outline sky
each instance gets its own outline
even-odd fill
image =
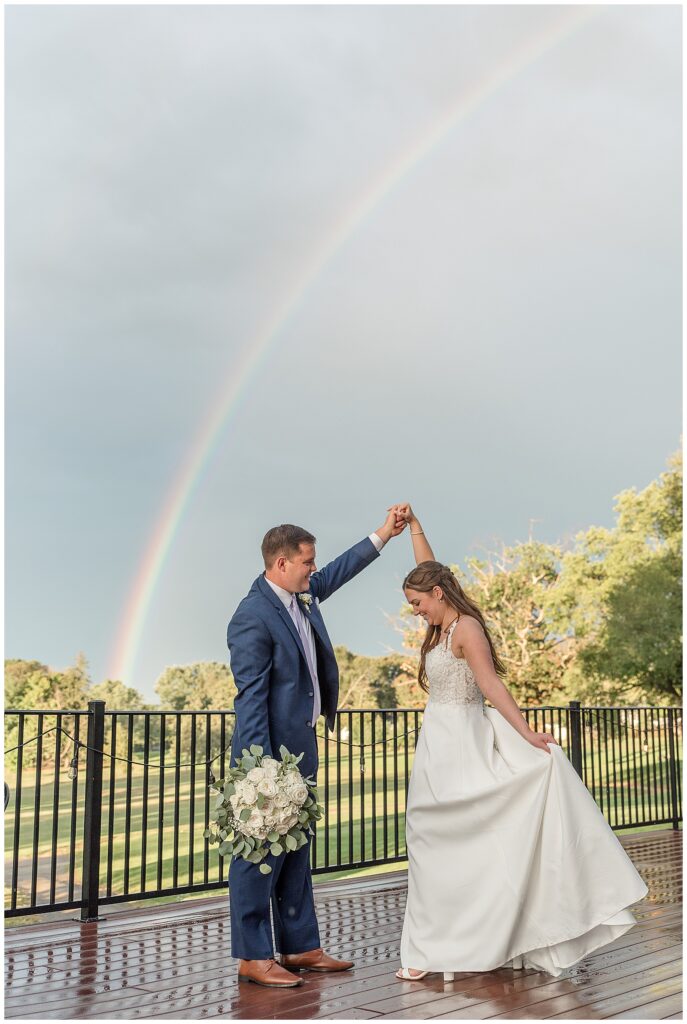
[[[566,543],[591,524],[612,526],[614,495],[656,478],[681,440],[681,9],[677,6],[75,6],[6,7],[6,336],[5,655],[65,668],[83,651],[95,682],[118,677],[150,699],[166,665],[226,660],[226,622],[262,568],[259,545],[268,527],[291,521],[314,532],[322,565],[383,523],[388,504],[410,500],[440,561],[458,563],[492,545],[535,538]],[[391,620],[402,606],[401,581],[414,562],[406,533],[324,607],[331,641],[370,656],[402,648]]]

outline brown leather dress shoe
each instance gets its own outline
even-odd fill
[[[277,963],[275,959],[257,960],[241,960],[239,962],[239,971],[238,975],[239,981],[247,981],[266,987],[279,988],[296,987],[303,984],[302,979],[296,977]]]
[[[337,960],[330,956],[321,949],[318,949],[298,954],[287,954],[281,956],[281,965],[291,970],[307,970],[315,972],[338,972],[350,970],[355,966],[353,962],[342,960]]]

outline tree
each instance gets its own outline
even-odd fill
[[[637,702],[668,701],[677,704],[681,695],[682,653],[682,459],[679,451],[668,459],[669,470],[638,493],[634,487],[618,495],[614,509],[618,518],[613,529],[593,527],[577,536],[574,549],[564,555],[559,584],[551,595],[548,612],[558,628],[577,640],[578,657],[574,672],[581,697],[590,700]]]
[[[417,681],[416,667],[400,654],[391,654],[380,657],[371,657],[355,654],[343,646],[334,647],[340,675],[339,708],[395,708],[399,706],[416,706],[422,702],[422,692]]]
[[[160,698],[162,709],[204,711],[232,709],[237,690],[230,669],[225,663],[201,662],[183,666],[168,667],[158,679],[155,689]],[[183,716],[180,729],[180,754],[187,755],[191,753],[194,734],[196,746],[196,761],[201,760],[201,754],[205,749],[206,729],[210,728],[212,753],[218,752],[219,722],[218,717],[199,716],[195,719],[191,716]],[[233,718],[229,717],[225,724],[225,742],[229,743],[233,730]]]
[[[58,709],[80,709],[86,707],[89,697],[89,690],[91,686],[88,663],[84,654],[80,651],[75,660],[75,664],[62,672],[58,672],[53,675],[53,706]]]
[[[74,665],[64,670],[55,670],[40,662],[17,659],[9,659],[5,661],[5,704],[10,708],[44,710],[78,710],[86,706],[90,684],[87,662],[83,654],[78,654]]]
[[[225,663],[201,662],[183,666],[172,666],[165,669],[155,685],[155,691],[159,695],[162,709],[181,710],[218,710],[231,709],[237,691],[230,669]]]
[[[145,699],[135,688],[126,686],[121,681],[109,679],[92,686],[88,694],[89,700],[102,700],[106,702],[106,711],[120,711],[155,710],[155,704],[146,703]]]
[[[5,663],[5,703],[8,708],[13,709],[41,708],[46,706],[52,695],[52,687],[50,681],[51,671],[48,666],[35,660],[7,659]],[[38,699],[38,703],[33,702]]]

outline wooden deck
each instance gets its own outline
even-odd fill
[[[316,885],[316,897],[323,944],[331,952],[356,960],[356,969],[344,975],[304,975],[304,986],[279,993],[249,984],[238,984],[236,963],[228,957],[230,924],[225,896],[160,907],[111,912],[104,921],[85,925],[69,920],[7,929],[5,944],[6,978],[5,1016],[10,1018],[175,1019],[226,1017],[237,1019],[370,1019],[380,1017],[396,1019],[681,1019],[681,966],[682,832],[660,831],[619,837],[651,891],[634,909],[638,927],[567,971],[569,976],[555,980],[542,972],[501,969],[492,972],[459,974],[451,984],[434,975],[421,982],[398,982],[392,974],[399,965],[399,946],[406,892],[406,872]]]

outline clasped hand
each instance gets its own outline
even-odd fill
[[[413,510],[408,502],[393,504],[387,511],[394,514],[397,525],[403,524],[404,526],[412,522],[414,518]]]

